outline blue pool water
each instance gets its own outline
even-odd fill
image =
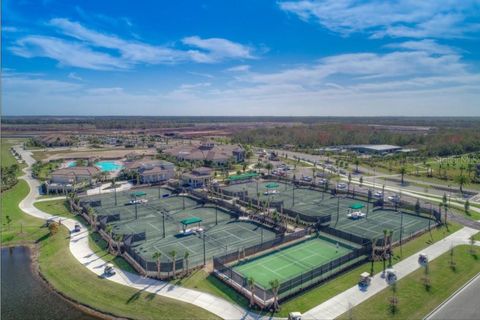
[[[67,167],[71,168],[69,167],[75,167],[77,166],[77,162],[75,161],[70,161],[67,163]]]
[[[115,171],[119,170],[123,168],[123,165],[120,164],[114,161],[100,161],[95,163],[95,166],[99,167],[101,171],[106,171],[108,172]]]

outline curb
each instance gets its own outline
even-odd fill
[[[452,294],[445,300],[433,310],[424,317],[423,318],[422,320],[427,320],[445,305],[449,302],[458,294],[464,289],[468,286],[478,278],[480,278],[480,272],[479,272],[471,279],[466,283],[463,285]]]

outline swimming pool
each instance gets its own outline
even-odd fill
[[[120,170],[123,168],[123,165],[115,161],[100,161],[95,163],[95,165],[102,171],[110,172]]]
[[[69,161],[68,163],[67,161],[66,167],[70,168],[72,167],[76,167],[77,165],[77,161]]]

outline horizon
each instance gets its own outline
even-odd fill
[[[480,116],[480,53],[478,46],[480,31],[480,6],[477,0],[441,3],[432,0],[416,3],[407,1],[391,2],[342,0],[338,1],[244,1],[235,4],[218,1],[175,3],[156,3],[117,1],[113,7],[106,2],[80,1],[70,4],[54,1],[7,1],[2,1],[2,114],[12,116],[68,115],[123,116],[149,115],[156,116],[281,116],[285,117],[334,116],[346,117],[451,116]]]

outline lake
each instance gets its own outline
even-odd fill
[[[30,249],[27,247],[14,247],[10,248],[1,248],[1,320],[17,319],[74,320],[80,319],[85,320],[98,320],[98,318],[88,315],[76,308],[53,292],[33,273],[31,266]]]

